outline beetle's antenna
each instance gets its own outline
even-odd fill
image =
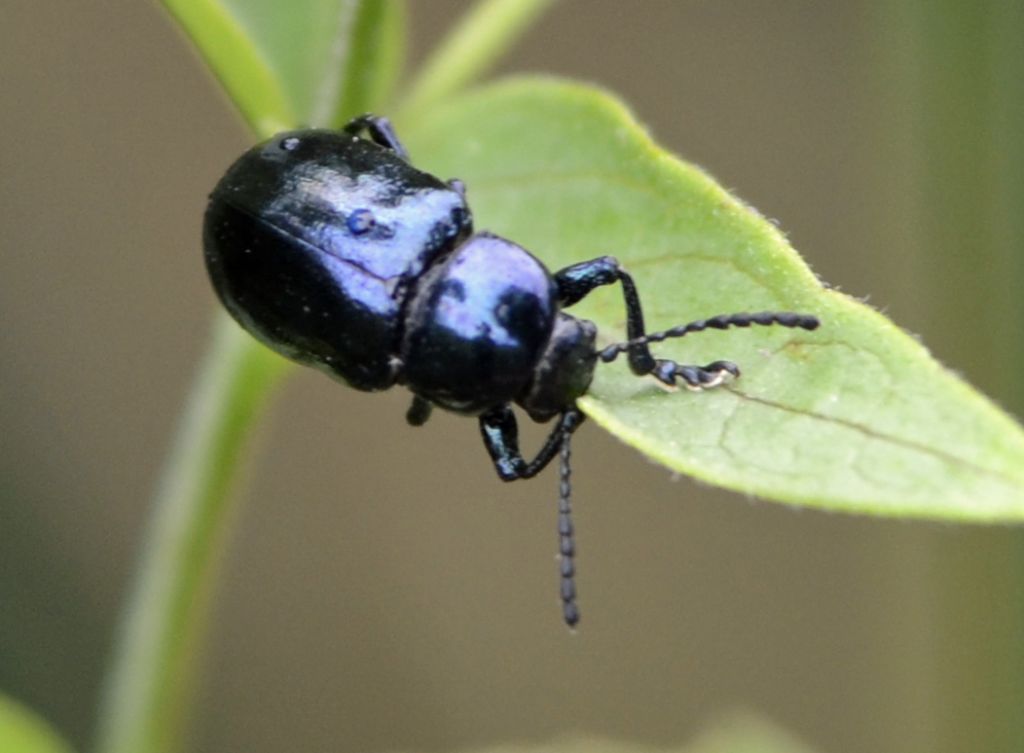
[[[558,523],[560,570],[561,577],[560,594],[563,605],[563,617],[570,630],[574,628],[580,617],[579,609],[576,604],[575,569],[574,561],[575,553],[574,533],[571,516],[571,475],[570,462],[571,452],[570,445],[572,432],[565,432],[562,438],[560,453],[560,477],[558,511]]]
[[[744,312],[727,315],[721,315],[706,319],[698,320],[662,331],[648,334],[624,342],[611,345],[599,351],[597,355],[601,361],[607,363],[612,361],[632,346],[654,343],[709,329],[726,329],[730,327],[748,327],[754,324],[763,326],[778,325],[791,328],[801,328],[807,330],[815,330],[819,325],[819,320],[815,316],[786,312],[769,312],[749,313]]]

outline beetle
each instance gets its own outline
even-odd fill
[[[531,478],[560,456],[558,511],[561,598],[564,621],[572,628],[579,620],[575,582],[575,549],[570,502],[570,438],[585,418],[575,401],[588,391],[597,362],[611,362],[624,352],[634,375],[649,375],[670,388],[679,381],[692,390],[708,389],[740,375],[737,365],[725,360],[698,367],[652,356],[649,344],[709,329],[771,325],[814,330],[820,322],[814,316],[785,312],[740,313],[699,320],[656,333],[647,333],[635,281],[613,256],[604,256],[568,266],[552,274],[534,255],[511,241],[488,232],[475,232],[464,184],[456,179],[445,181],[411,166],[407,152],[387,118],[368,114],[355,118],[340,130],[301,130],[279,134],[245,152],[228,170],[212,192],[204,220],[204,257],[215,291],[231,315],[256,338],[285,357],[320,370],[358,390],[378,391],[402,384],[414,395],[406,419],[413,427],[426,423],[434,406],[478,419],[483,443],[501,480]],[[625,301],[627,341],[597,349],[595,324],[563,311],[598,287],[620,283]],[[555,423],[537,454],[528,461],[520,452],[514,403],[534,421]]]

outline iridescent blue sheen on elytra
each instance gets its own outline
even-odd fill
[[[282,134],[248,151],[228,171],[211,196],[205,224],[206,262],[218,293],[229,311],[260,340],[289,358],[326,370],[358,389],[375,390],[391,387],[401,375],[395,364],[402,334],[402,309],[413,283],[432,261],[452,251],[472,230],[471,215],[462,195],[433,176],[415,169],[388,148],[343,132],[313,130]]]

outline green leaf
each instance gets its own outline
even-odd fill
[[[552,268],[604,254],[616,255],[636,277],[651,331],[732,311],[791,310],[818,315],[823,325],[814,333],[777,327],[707,333],[657,345],[658,354],[690,364],[726,359],[739,363],[744,375],[731,386],[702,393],[666,393],[650,378],[634,378],[623,363],[600,367],[591,392],[580,404],[594,421],[667,467],[740,492],[821,508],[884,515],[1003,521],[1024,519],[1024,434],[1018,424],[936,362],[920,344],[874,310],[819,283],[774,226],[699,170],[658,148],[617,100],[591,87],[533,77],[495,85],[438,106],[401,127],[415,161],[442,176],[465,178],[478,227],[501,233],[531,249]],[[574,311],[597,322],[605,342],[624,338],[624,310],[620,291],[608,288],[591,296]]]
[[[196,46],[249,125],[256,133],[266,136],[296,124],[297,117],[282,82],[264,52],[258,48],[225,2],[218,0],[164,0],[164,4]]]
[[[15,753],[69,753],[72,749],[63,739],[47,722],[30,710],[6,696],[0,695],[0,751]]]
[[[367,109],[384,99],[393,85],[402,53],[402,6],[398,0],[294,0],[284,3],[273,0],[163,0],[166,7],[186,31],[254,131],[263,136],[301,125],[336,125],[359,110]]]

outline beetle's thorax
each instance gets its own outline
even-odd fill
[[[516,399],[529,385],[551,335],[558,312],[555,284],[545,266],[527,251],[510,241],[488,233],[477,233],[427,270],[416,283],[404,321],[405,328],[400,357],[404,365],[401,380],[415,393],[444,408],[464,414],[476,414]]]

